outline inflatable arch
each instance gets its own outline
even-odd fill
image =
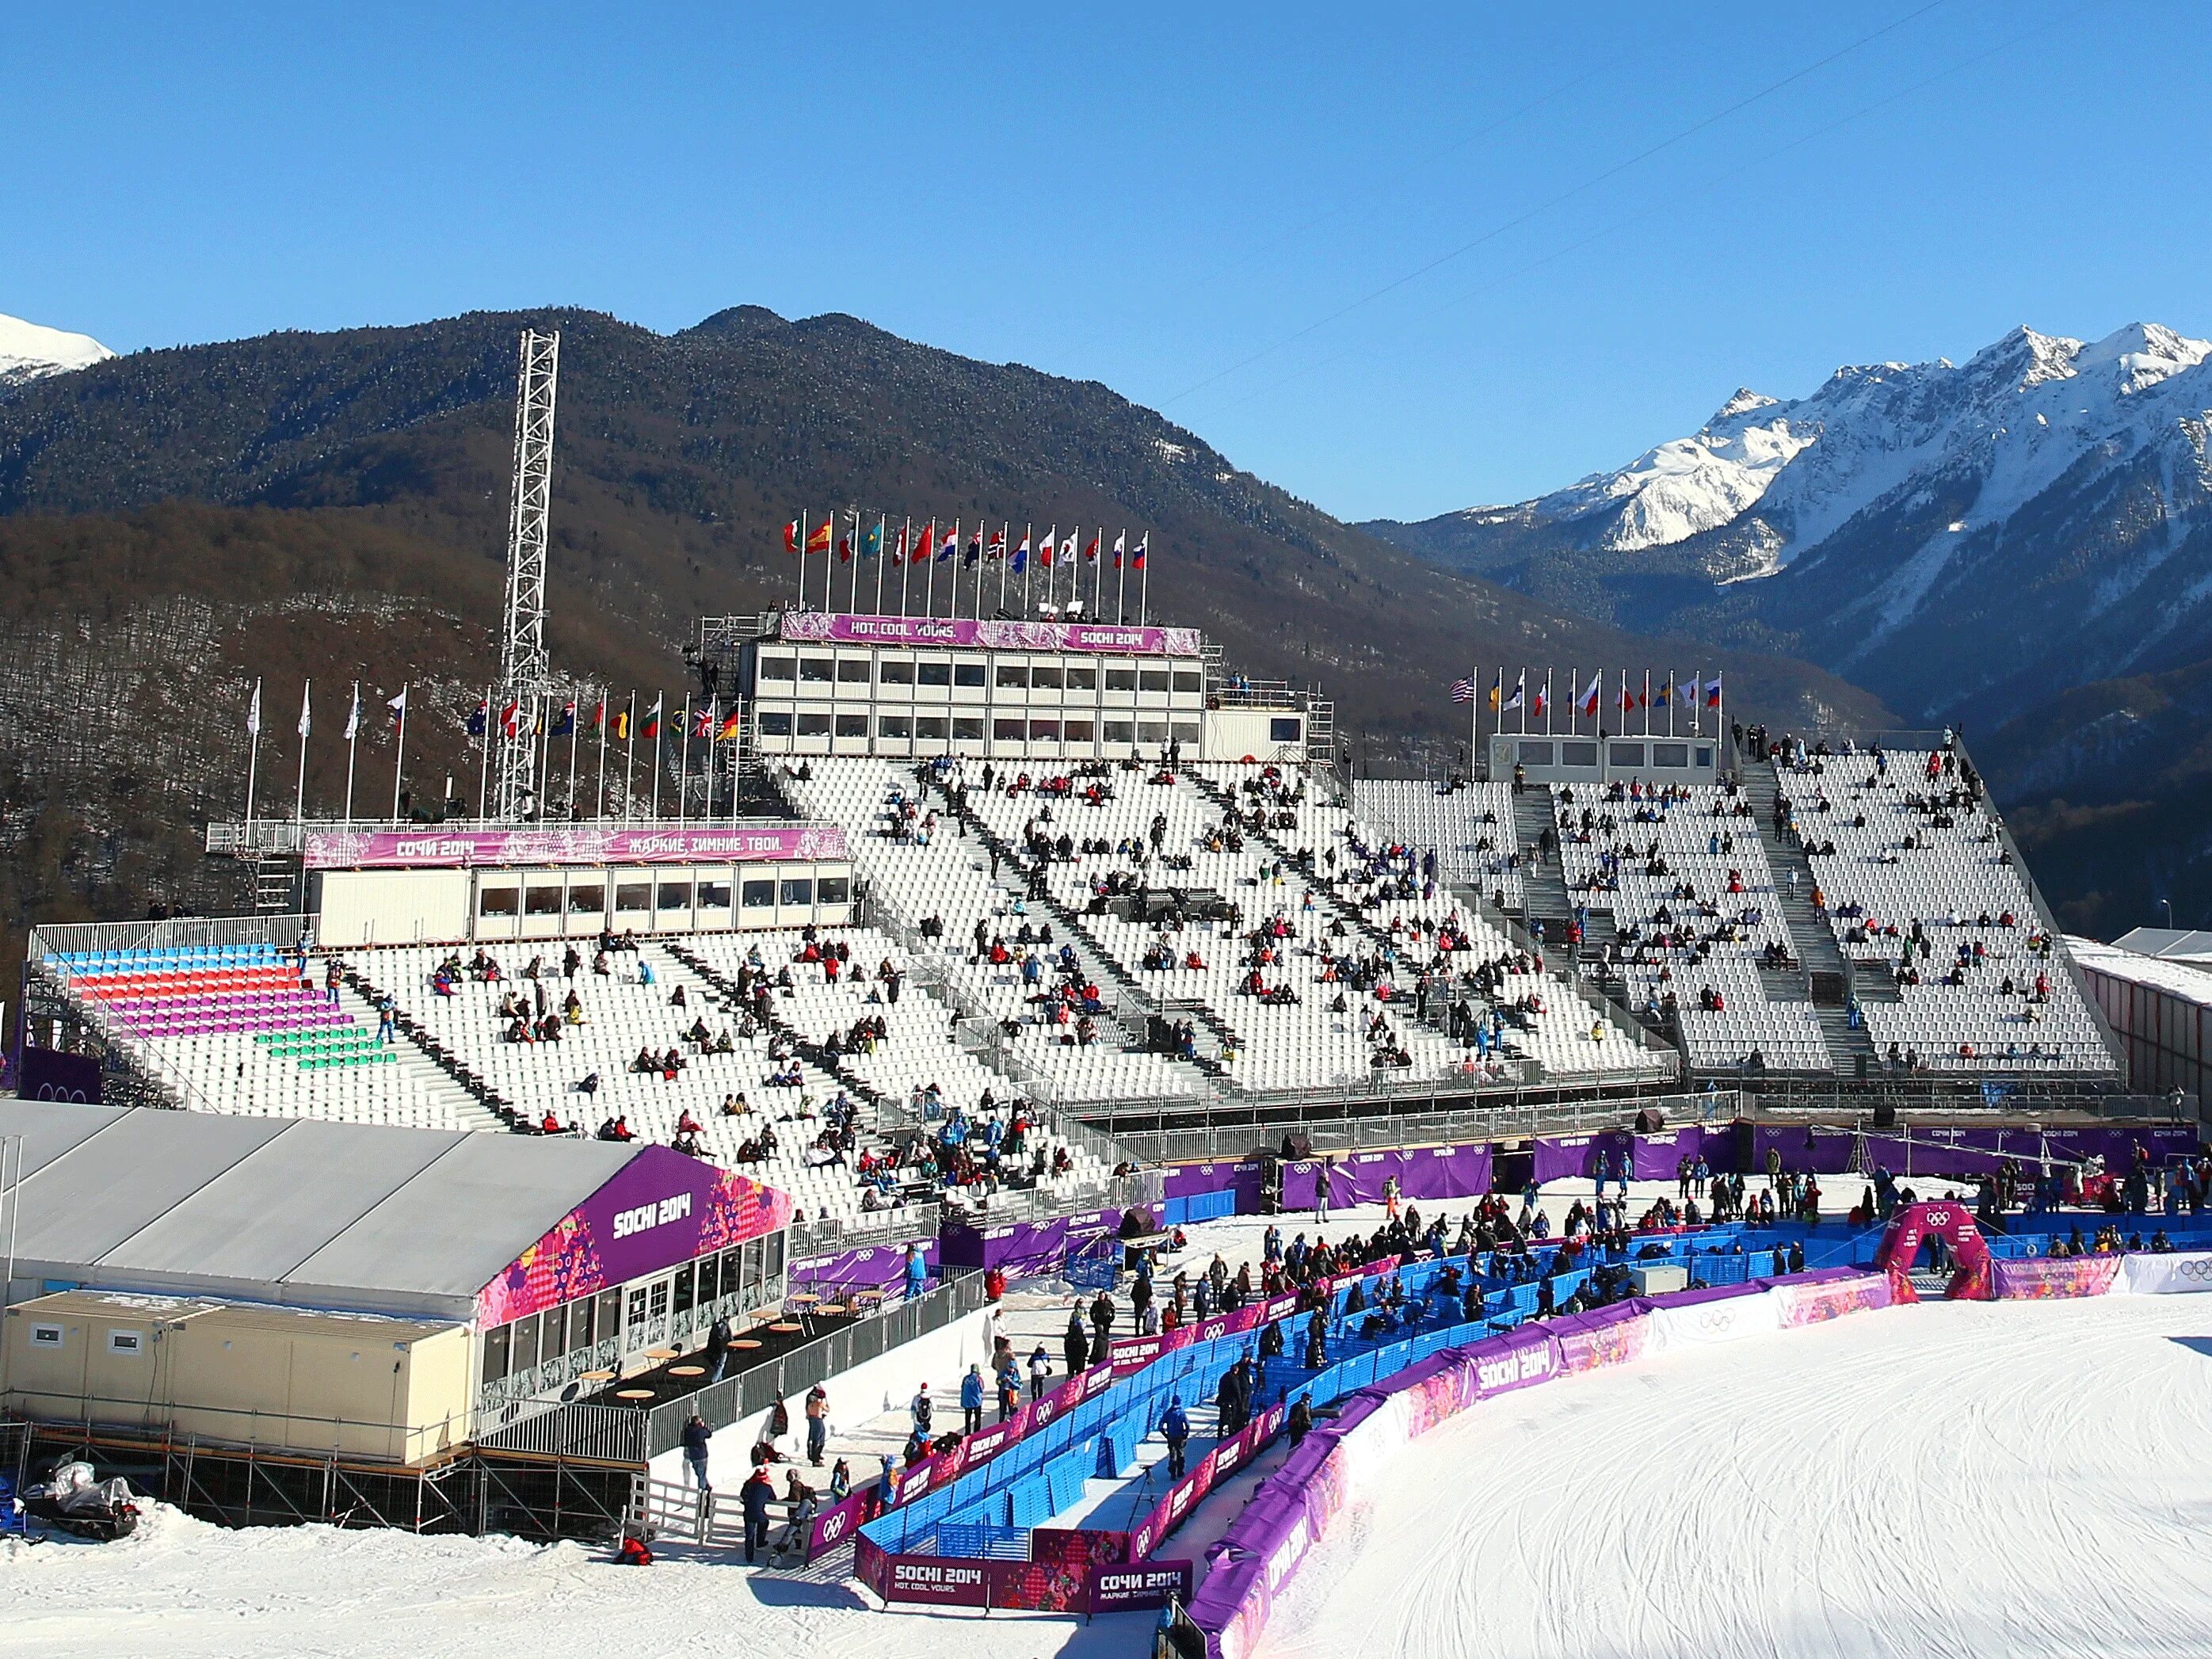
[[[1910,1274],[1922,1244],[1932,1237],[1942,1240],[1955,1265],[1946,1294],[1947,1299],[1992,1299],[1994,1290],[1990,1255],[1971,1207],[1957,1202],[1924,1202],[1902,1206],[1892,1214],[1873,1264],[1889,1279],[1893,1305],[1918,1301]]]

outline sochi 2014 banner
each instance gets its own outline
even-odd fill
[[[1996,1299],[2056,1299],[2100,1296],[2112,1290],[2123,1258],[2117,1255],[2057,1258],[1998,1259],[1991,1264]]]
[[[844,831],[839,825],[807,825],[785,827],[610,829],[578,825],[496,830],[334,830],[309,832],[304,839],[303,862],[307,869],[698,864],[844,860],[850,855]]]
[[[1199,629],[1085,623],[786,612],[781,617],[781,636],[786,641],[871,645],[978,647],[1031,651],[1064,651],[1109,654],[1196,656],[1202,640]]]

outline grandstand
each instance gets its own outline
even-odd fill
[[[58,1093],[189,1109],[258,1133],[296,1119],[496,1147],[528,1139],[649,1152],[662,1185],[738,1179],[789,1206],[790,1225],[732,1281],[708,1249],[609,1269],[589,1322],[565,1315],[561,1351],[495,1310],[442,1310],[487,1366],[443,1410],[514,1452],[666,1451],[695,1402],[720,1430],[763,1413],[772,1393],[945,1328],[981,1297],[966,1279],[923,1292],[903,1324],[876,1311],[940,1273],[1064,1261],[1138,1206],[1164,1220],[1168,1175],[1137,1172],[1133,1142],[1206,1164],[1178,1219],[1261,1205],[1301,1134],[1357,1152],[1449,1141],[1528,1169],[1540,1121],[1614,1133],[1628,1117],[1757,1109],[1761,1091],[1823,1090],[1847,1120],[1900,1101],[1984,1112],[2014,1090],[2091,1106],[2121,1086],[2121,1061],[1956,745],[1826,752],[1743,733],[1635,743],[1510,735],[1475,750],[1510,776],[1344,780],[1325,699],[1237,674],[1191,629],[783,615],[708,622],[696,657],[709,706],[736,704],[727,794],[666,789],[674,823],[609,816],[573,823],[215,825],[209,845],[252,860],[297,860],[299,915],[33,928],[25,978],[26,1068]],[[720,1382],[699,1362],[711,1286],[747,1352]],[[815,1335],[825,1308],[854,1333]]]

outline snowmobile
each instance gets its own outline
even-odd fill
[[[79,1537],[104,1543],[129,1536],[137,1529],[141,1512],[127,1482],[119,1477],[100,1482],[90,1463],[74,1462],[58,1466],[48,1483],[28,1485],[20,1496],[26,1516]]]

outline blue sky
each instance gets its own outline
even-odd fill
[[[1966,356],[2015,324],[2094,337],[2138,317],[2212,334],[2212,155],[2201,124],[2212,89],[2212,29],[2203,0],[1914,0],[1846,4],[1590,3],[1560,6],[947,8],[10,8],[0,12],[8,191],[0,202],[0,311],[95,335],[120,349],[547,302],[585,304],[668,331],[737,302],[798,316],[836,309],[946,349],[1102,381],[1197,430],[1232,459],[1345,517],[1412,516],[1538,493],[1694,428],[1739,385],[1798,396],[1843,362]]]

